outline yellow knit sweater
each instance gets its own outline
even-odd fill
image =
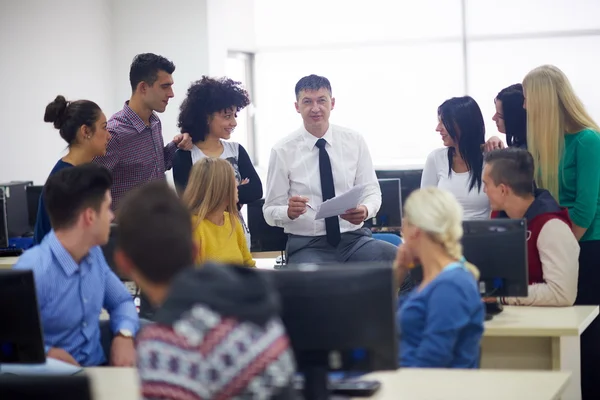
[[[224,212],[224,225],[217,225],[206,219],[201,222],[194,232],[194,239],[199,251],[196,261],[199,264],[210,261],[255,267],[256,265],[248,248],[246,239],[242,225],[239,220],[235,222],[233,233],[231,228],[230,216],[228,212]],[[193,215],[192,220],[193,226],[195,226],[198,218]]]

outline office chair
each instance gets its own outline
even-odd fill
[[[373,233],[372,236],[375,239],[385,241],[392,244],[396,246],[399,246],[402,242],[402,241],[401,237],[395,234],[391,233]]]

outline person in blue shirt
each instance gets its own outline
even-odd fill
[[[50,173],[51,176],[62,169],[91,162],[94,157],[105,155],[108,142],[111,137],[107,129],[107,118],[97,104],[88,100],[67,101],[64,96],[58,95],[55,100],[47,105],[44,116],[44,121],[52,123],[55,128],[59,130],[61,137],[67,142],[69,150],[67,154],[56,163]],[[39,201],[34,233],[34,244],[40,244],[45,236],[51,229],[51,225],[46,208],[43,194]]]
[[[33,270],[47,356],[76,365],[86,366],[97,366],[109,363],[116,366],[133,366],[136,358],[133,339],[139,328],[140,321],[132,297],[124,285],[108,266],[100,246],[107,243],[112,219],[110,187],[112,183],[111,173],[103,167],[93,164],[85,164],[62,170],[51,176],[45,185],[43,193],[53,229],[46,235],[42,243],[26,251],[19,259],[13,268],[19,270]],[[99,317],[104,308],[110,314],[109,329],[101,329]],[[105,351],[102,342],[111,343]]]
[[[478,271],[473,265],[465,262],[462,253],[461,239],[463,234],[462,221],[463,217],[462,208],[451,193],[434,187],[429,187],[412,192],[405,203],[402,227],[404,242],[399,248],[395,263],[400,283],[410,267],[417,264],[422,267],[423,277],[421,283],[410,292],[400,297],[397,318],[399,333],[399,366],[404,367],[443,368],[479,368],[480,343],[484,329],[485,314],[477,283]]]

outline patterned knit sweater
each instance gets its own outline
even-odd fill
[[[295,370],[294,358],[282,323],[278,316],[278,300],[276,294],[270,287],[262,274],[253,269],[220,265],[207,265],[199,270],[187,270],[176,278],[166,301],[156,314],[155,323],[144,328],[137,338],[138,368],[144,399],[198,400],[203,399],[281,399],[296,398],[291,385]]]

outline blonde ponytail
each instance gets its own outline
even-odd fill
[[[449,256],[464,263],[466,269],[470,271],[476,279],[479,279],[479,270],[472,264],[465,261],[463,257],[461,240],[463,235],[463,228],[462,224],[463,212],[462,207],[451,193],[434,187],[429,187],[413,191],[406,201],[404,209],[404,216],[407,221],[416,226],[426,233],[436,242],[443,246]]]
[[[462,237],[463,233],[462,224],[459,230],[454,231],[456,232],[447,232],[447,234],[442,236],[440,242],[451,257],[462,261],[466,269],[478,280],[480,275],[478,268],[473,264],[465,260],[463,256],[463,249],[462,245],[460,241]]]

